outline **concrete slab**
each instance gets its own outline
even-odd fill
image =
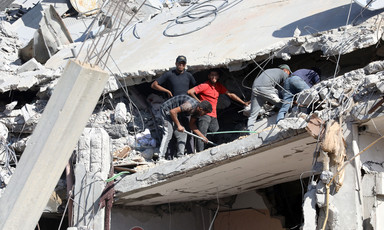
[[[302,172],[310,170],[316,141],[303,130],[281,130],[277,128],[266,130],[261,134],[254,134],[227,144],[221,145],[196,154],[186,156],[182,158],[164,163],[150,169],[127,176],[116,182],[115,188],[117,193],[115,204],[120,205],[152,205],[173,202],[216,199],[216,197],[224,197],[252,190],[299,179]]]
[[[244,61],[248,61],[256,56],[267,55],[282,48],[293,37],[296,27],[301,31],[301,35],[305,35],[335,29],[346,24],[349,8],[351,2],[346,0],[338,1],[293,0],[287,1],[263,1],[242,1],[223,11],[219,12],[209,25],[199,30],[191,32],[209,22],[203,20],[191,23],[185,23],[172,27],[170,31],[165,29],[174,19],[182,14],[186,7],[177,7],[170,9],[164,9],[162,13],[148,21],[137,24],[134,35],[132,29],[124,35],[124,42],[120,39],[116,40],[111,55],[114,60],[108,65],[112,72],[129,77],[153,75],[161,73],[174,65],[176,56],[182,54],[186,55],[190,69],[197,68],[208,65],[220,66],[227,66],[231,69],[240,69]],[[64,58],[68,58],[68,51],[61,52],[50,59],[45,66],[56,68]],[[353,3],[350,18],[356,18],[360,13],[361,7]],[[313,51],[323,49],[313,40],[312,47],[300,48],[300,52],[305,52],[306,49]],[[364,16],[363,20],[378,14],[380,12],[367,12]],[[176,36],[176,34],[192,32],[182,36]],[[164,33],[172,34],[166,37]]]

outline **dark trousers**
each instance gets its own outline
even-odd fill
[[[201,133],[205,136],[206,136],[208,131],[213,132],[214,132],[218,131],[219,127],[218,121],[217,118],[209,116],[210,115],[204,115],[198,118],[198,128]],[[204,149],[204,143],[202,140],[198,139],[197,138],[197,143],[196,148],[197,152],[203,151]]]

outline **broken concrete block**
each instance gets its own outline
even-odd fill
[[[127,109],[125,103],[121,102],[117,104],[115,110],[115,118],[114,116],[116,123],[124,124],[127,120]]]
[[[384,94],[384,82],[383,81],[379,81],[381,82],[376,83],[376,88],[381,92],[379,93]]]
[[[277,123],[278,127],[279,127],[282,129],[288,130],[289,129],[301,129],[305,127],[306,127],[307,123],[303,118],[299,117],[289,117],[281,120]]]
[[[341,95],[343,95],[344,91],[343,88],[336,87],[331,89],[332,96],[336,99],[340,99]]]
[[[16,101],[14,101],[10,103],[5,106],[4,114],[5,113],[9,113],[14,109],[18,102]]]
[[[16,73],[19,74],[23,72],[39,70],[46,68],[38,62],[37,63],[36,59],[32,58],[17,69]]]
[[[296,100],[298,104],[303,106],[307,106],[316,102],[320,99],[320,98],[317,91],[315,89],[311,88],[309,89],[307,89],[299,93]]]
[[[321,100],[327,99],[326,98],[329,92],[328,88],[325,87],[323,88],[320,90],[319,89],[319,93]]]
[[[7,127],[1,122],[0,123],[0,138],[4,138],[2,139],[7,140],[8,136],[8,132],[9,132]]]
[[[384,173],[380,172],[381,173],[376,174],[376,194],[379,195],[384,195]]]
[[[103,95],[104,94],[108,93],[113,92],[119,89],[119,85],[118,81],[115,76],[110,76],[106,85],[103,91]]]
[[[17,77],[13,76],[10,76],[8,75],[4,78],[2,79],[5,81],[1,82],[0,83],[0,93],[3,93],[11,90],[16,89],[17,86],[19,82],[19,79]]]
[[[380,79],[378,75],[372,74],[373,75],[369,75],[365,77],[365,82],[364,82],[368,88],[369,87],[376,86],[377,83],[379,83]]]
[[[115,138],[113,139],[124,137],[129,135],[127,128],[125,124],[114,124],[112,125],[104,125],[104,128],[111,137],[111,138]]]
[[[365,67],[364,68],[365,73],[368,74],[373,74],[384,70],[384,61],[377,61],[373,62],[369,64]]]
[[[27,123],[29,119],[35,115],[36,113],[33,106],[29,104],[24,105],[21,109],[21,112],[25,122]]]
[[[35,76],[28,74],[30,72],[25,72],[19,75],[19,81],[17,85],[16,84],[16,89],[17,89],[21,91],[26,91],[33,87],[33,86],[38,84],[39,82],[37,78]]]

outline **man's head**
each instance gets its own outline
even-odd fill
[[[175,62],[176,68],[181,74],[185,69],[185,68],[187,61],[186,57],[182,55],[178,56],[176,59],[176,64]]]
[[[290,67],[286,64],[281,64],[283,65],[279,65],[280,70],[281,69],[289,75],[293,72],[291,71]]]
[[[196,109],[198,115],[201,116],[202,116],[208,113],[212,112],[212,105],[207,101],[201,101],[198,105]]]
[[[208,75],[208,79],[212,84],[216,84],[220,77],[220,75],[219,70],[215,69],[214,69],[210,70],[210,71]]]

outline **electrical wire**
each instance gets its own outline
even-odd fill
[[[218,205],[213,218],[209,227],[209,230],[213,229],[212,228],[217,215],[220,207],[220,204],[218,194],[218,189],[217,187],[217,192],[216,196],[217,200],[217,205]]]
[[[190,34],[208,26],[216,19],[218,13],[229,9],[238,4],[244,0],[236,0],[230,3],[229,4],[229,0],[209,0],[199,3],[198,1],[192,2],[192,4],[178,16],[168,24],[166,28],[163,32],[163,35],[169,37],[175,37]],[[197,21],[201,21],[203,19],[207,19],[208,17],[212,17],[203,24],[204,25],[199,26],[186,32],[174,33],[167,32],[173,27],[184,24],[188,24],[193,23]],[[224,1],[221,5],[217,6],[212,4],[207,4],[214,2]]]

